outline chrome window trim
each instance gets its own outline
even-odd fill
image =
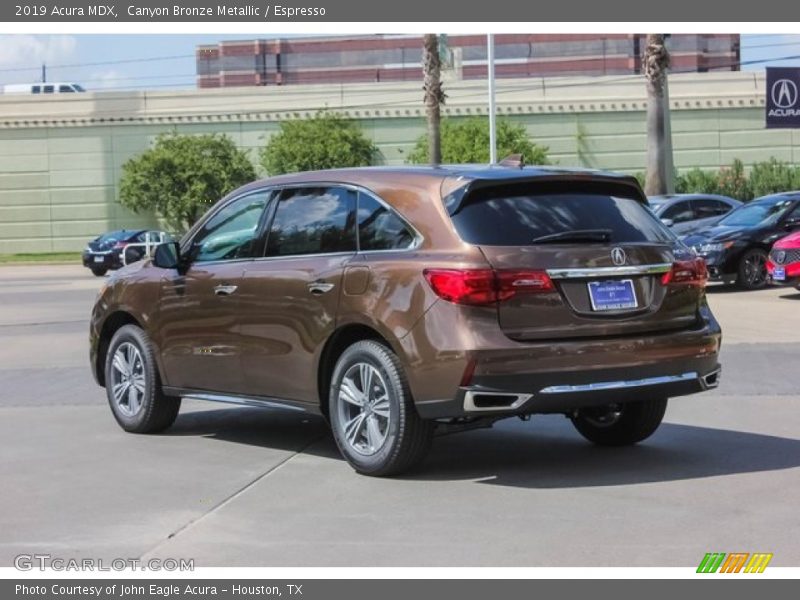
[[[274,184],[273,188],[281,190],[286,189],[316,187],[338,187],[347,189],[367,195],[376,201],[394,214],[410,231],[414,237],[414,241],[408,248],[394,249],[368,250],[361,250],[357,245],[357,253],[362,254],[377,252],[404,252],[417,250],[422,244],[425,238],[407,219],[392,206],[373,191],[361,185],[331,181],[310,181],[311,182],[285,184],[287,185]],[[356,199],[356,219],[357,215],[358,203]]]
[[[262,193],[272,194],[287,189],[322,187],[338,187],[365,194],[372,198],[391,212],[407,227],[414,237],[412,244],[405,248],[391,249],[361,250],[358,243],[358,225],[356,220],[356,232],[357,244],[355,251],[351,251],[331,253],[313,253],[293,255],[267,256],[259,256],[247,258],[201,262],[203,265],[270,260],[351,254],[361,255],[361,254],[414,252],[419,249],[425,240],[424,236],[405,217],[373,191],[361,185],[331,181],[309,181],[284,184],[271,183],[235,196],[220,205],[204,219],[196,224],[187,234],[187,238],[180,243],[182,253],[188,250],[193,244],[203,226],[223,209],[233,202],[253,194]],[[264,233],[268,236],[274,217],[272,213],[265,225]],[[358,198],[356,198],[356,219],[358,210]]]
[[[640,275],[661,274],[668,272],[672,267],[672,263],[659,263],[657,264],[586,268],[567,268],[547,269],[546,272],[552,279],[577,279],[586,278]]]
[[[697,372],[687,372],[680,375],[663,376],[653,377],[635,380],[626,380],[607,382],[599,382],[577,385],[558,385],[548,386],[540,390],[538,394],[555,394],[576,393],[623,389],[692,381],[696,381],[700,378]]]

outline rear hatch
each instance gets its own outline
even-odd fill
[[[447,208],[462,240],[478,246],[509,293],[501,293],[497,306],[500,326],[509,337],[518,341],[613,336],[687,328],[695,325],[705,280],[704,267],[647,208],[636,186],[610,179],[584,181],[574,178],[564,180],[515,182],[510,184],[480,183]],[[676,278],[675,265],[685,267]]]

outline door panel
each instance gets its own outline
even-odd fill
[[[323,344],[334,330],[342,285],[342,273],[345,265],[355,254],[323,256],[306,256],[255,261],[249,264],[243,277],[239,295],[240,324],[243,348],[242,365],[249,394],[289,399],[316,404],[318,397],[315,364]]]
[[[352,189],[313,186],[288,188],[277,194],[277,204],[267,238],[266,251],[267,257],[249,264],[242,280],[240,327],[245,350],[242,364],[249,394],[318,403],[315,363],[324,343],[334,330],[345,264],[356,255],[356,193]]]
[[[241,345],[237,319],[240,303],[239,289],[247,260],[209,264],[195,263],[183,276],[175,272],[162,278],[159,318],[162,359],[168,384],[174,387],[233,393],[244,393],[241,365]]]
[[[189,266],[184,274],[176,270],[166,271],[161,286],[161,300],[155,329],[164,367],[166,384],[174,387],[230,393],[246,392],[241,366],[242,347],[238,324],[239,289],[246,266],[263,248],[265,220],[271,191],[261,190],[238,197],[222,206],[200,227],[186,249]]]

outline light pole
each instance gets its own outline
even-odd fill
[[[489,108],[489,163],[493,164],[497,163],[496,130],[496,120],[495,116],[496,112],[495,103],[495,81],[494,58],[494,42],[493,33],[487,34],[487,58],[488,80]]]

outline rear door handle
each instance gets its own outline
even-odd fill
[[[308,289],[312,294],[319,295],[328,292],[334,288],[334,284],[320,280],[318,280],[308,284]]]
[[[214,289],[215,295],[222,296],[229,296],[235,292],[239,287],[235,285],[222,285],[217,285]]]

